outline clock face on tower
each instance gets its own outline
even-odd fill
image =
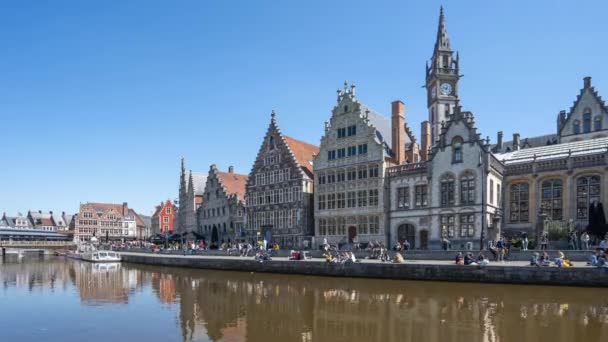
[[[450,95],[452,92],[452,86],[448,83],[442,83],[440,87],[441,93],[444,95]]]

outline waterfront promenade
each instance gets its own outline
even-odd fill
[[[342,264],[328,263],[321,259],[315,259],[295,261],[284,257],[274,257],[271,261],[257,262],[251,257],[208,255],[186,255],[121,252],[124,262],[154,265],[237,271],[293,274],[323,276],[435,281],[525,284],[546,285],[589,286],[608,287],[608,268],[587,267],[584,262],[579,262],[570,268],[546,267],[532,267],[525,261],[516,261],[494,262],[487,266],[470,266],[454,265],[452,260],[406,260],[403,264],[385,263],[375,260],[363,259],[359,262]]]

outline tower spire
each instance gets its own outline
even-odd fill
[[[445,23],[445,17],[443,7],[442,5],[440,8],[439,22],[438,24],[437,37],[435,47],[435,51],[439,50],[446,51],[451,51],[450,44]]]

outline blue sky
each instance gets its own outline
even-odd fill
[[[439,5],[444,4],[451,46],[460,52],[462,79],[460,83],[461,105],[475,114],[479,131],[495,140],[496,131],[504,130],[506,138],[519,131],[523,137],[555,132],[555,114],[570,107],[583,83],[582,78],[589,75],[601,95],[608,96],[608,69],[605,65],[607,49],[605,15],[608,5],[605,1],[298,1],[35,1],[0,1],[0,156],[0,210],[12,214],[30,209],[76,212],[81,201],[127,202],[140,212],[148,215],[160,200],[177,197],[180,156],[185,156],[188,168],[205,172],[213,162],[224,170],[231,164],[239,174],[249,172],[274,108],[283,133],[317,144],[335,101],[335,91],[346,80],[356,82],[358,99],[385,115],[390,114],[390,102],[398,98],[406,102],[406,119],[418,135],[420,122],[427,117],[423,67],[431,55],[436,33]]]

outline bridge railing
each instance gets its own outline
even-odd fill
[[[51,246],[65,246],[65,247],[74,245],[74,241],[31,241],[9,240],[0,241],[0,247],[5,247],[26,246],[30,247]]]

